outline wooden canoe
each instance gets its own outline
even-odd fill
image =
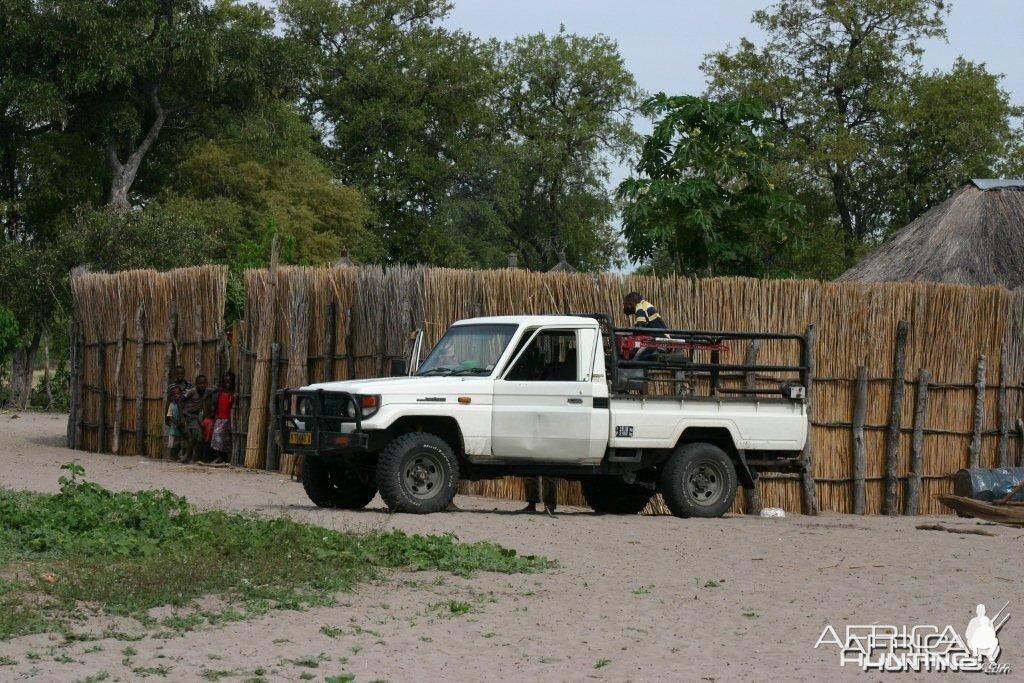
[[[960,515],[974,517],[988,521],[1019,526],[1024,526],[1024,507],[1015,505],[996,505],[960,496],[945,494],[937,495],[939,501]]]

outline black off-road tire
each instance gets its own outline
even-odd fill
[[[381,496],[391,511],[418,514],[423,514],[442,511],[451,503],[457,491],[459,480],[458,461],[450,445],[438,436],[423,432],[411,432],[395,438],[380,453],[377,465],[376,477]]]
[[[629,485],[613,477],[608,476],[585,479],[581,482],[582,492],[589,506],[597,513],[606,514],[635,515],[640,513],[646,506],[653,495],[652,491]]]
[[[663,467],[659,482],[659,490],[668,508],[678,517],[692,517],[711,518],[720,517],[731,508],[738,486],[735,465],[728,455],[718,446],[708,443],[690,443],[679,446]]]
[[[307,456],[303,459],[301,476],[304,489],[311,501],[321,508],[362,509],[375,497],[377,490],[375,486],[364,483],[341,466],[332,464],[315,457]]]

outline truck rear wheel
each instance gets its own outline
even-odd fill
[[[304,489],[311,501],[321,508],[362,509],[375,497],[377,490],[375,486],[363,482],[340,466],[326,462],[319,458],[307,456],[303,459],[302,470],[302,481]]]
[[[659,483],[659,491],[671,512],[678,517],[695,517],[712,518],[721,516],[730,509],[736,494],[737,486],[737,477],[734,464],[727,454],[719,447],[709,443],[689,443],[678,447],[662,470]]]
[[[612,477],[597,477],[581,481],[582,492],[589,506],[597,513],[631,515],[639,514],[649,502],[653,492],[641,488],[629,485]]]
[[[458,462],[449,444],[438,436],[423,432],[412,432],[400,436],[391,441],[380,454],[377,466],[377,483],[382,497],[391,511],[421,514],[442,511],[451,503],[457,491],[459,476]]]

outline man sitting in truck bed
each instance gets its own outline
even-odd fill
[[[632,327],[663,329],[667,327],[656,307],[648,301],[638,292],[630,292],[624,297],[623,312],[627,315],[632,317]],[[652,336],[664,336],[657,334],[652,332]]]

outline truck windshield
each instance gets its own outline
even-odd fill
[[[459,325],[451,327],[433,349],[421,365],[417,375],[489,375],[517,329],[517,324],[480,324],[478,325]]]

